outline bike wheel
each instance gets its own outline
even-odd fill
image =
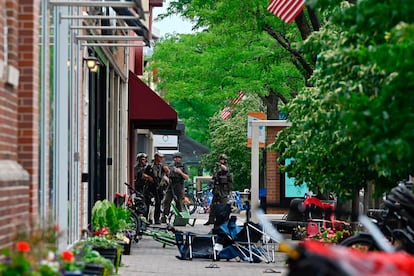
[[[365,233],[361,233],[347,238],[340,243],[338,245],[350,247],[362,250],[363,251],[379,251],[381,250],[379,246],[378,246],[376,242],[371,235]]]
[[[130,218],[132,223],[132,227],[133,231],[134,231],[133,236],[134,241],[138,243],[139,240],[142,235],[143,230],[142,227],[143,227],[142,220],[140,216],[133,212],[130,213]]]

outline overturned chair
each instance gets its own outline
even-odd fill
[[[199,234],[188,232],[176,231],[175,235],[177,248],[180,254],[177,258],[184,260],[191,260],[195,258],[211,259],[216,260],[218,259],[217,252],[215,248],[218,236],[210,234]]]
[[[214,229],[213,231],[217,236],[217,243],[218,245],[222,244],[222,249],[218,253],[218,259],[226,259],[239,258],[244,261],[255,262],[265,262],[267,263],[275,261],[275,254],[277,243],[271,239],[271,238],[262,227],[258,224],[248,221],[241,226],[236,224],[237,216],[232,216],[227,223],[222,224],[219,228]],[[218,249],[220,246],[216,246]]]
[[[277,243],[273,241],[260,225],[247,221],[241,226],[236,225],[236,216],[232,216],[228,221],[214,228],[211,234],[200,234],[189,232],[183,232],[177,231],[175,234],[176,240],[176,244],[180,253],[179,259],[184,260],[191,260],[194,258],[202,258],[211,259],[216,261],[222,259],[228,260],[236,258],[240,260],[251,262],[265,262],[267,263],[275,261],[275,254]]]

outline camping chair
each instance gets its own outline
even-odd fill
[[[270,237],[263,231],[259,225],[251,222],[246,222],[242,227],[237,225],[236,224],[236,216],[232,216],[228,222],[223,224],[217,229],[215,229],[215,233],[219,237],[217,242],[223,244],[223,249],[219,252],[218,257],[225,259],[231,259],[239,256],[242,260],[252,262],[259,262],[263,261],[267,263],[275,261],[275,243],[271,242]]]
[[[199,234],[188,232],[176,231],[175,236],[177,246],[180,254],[181,255],[176,257],[182,260],[191,260],[194,258],[203,258],[217,260],[217,256],[215,248],[216,246],[217,236],[210,234]]]

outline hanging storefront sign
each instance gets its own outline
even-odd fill
[[[248,112],[248,121],[247,128],[248,136],[247,145],[250,149],[252,143],[252,139],[251,124],[252,121],[261,120],[265,120],[266,116],[267,115],[263,112]],[[265,126],[259,126],[259,146],[260,148],[264,148],[265,146],[266,132]]]

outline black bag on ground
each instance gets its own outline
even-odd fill
[[[215,204],[214,207],[215,217],[214,228],[220,227],[223,223],[226,223],[229,219],[231,212],[231,205],[229,204]]]

